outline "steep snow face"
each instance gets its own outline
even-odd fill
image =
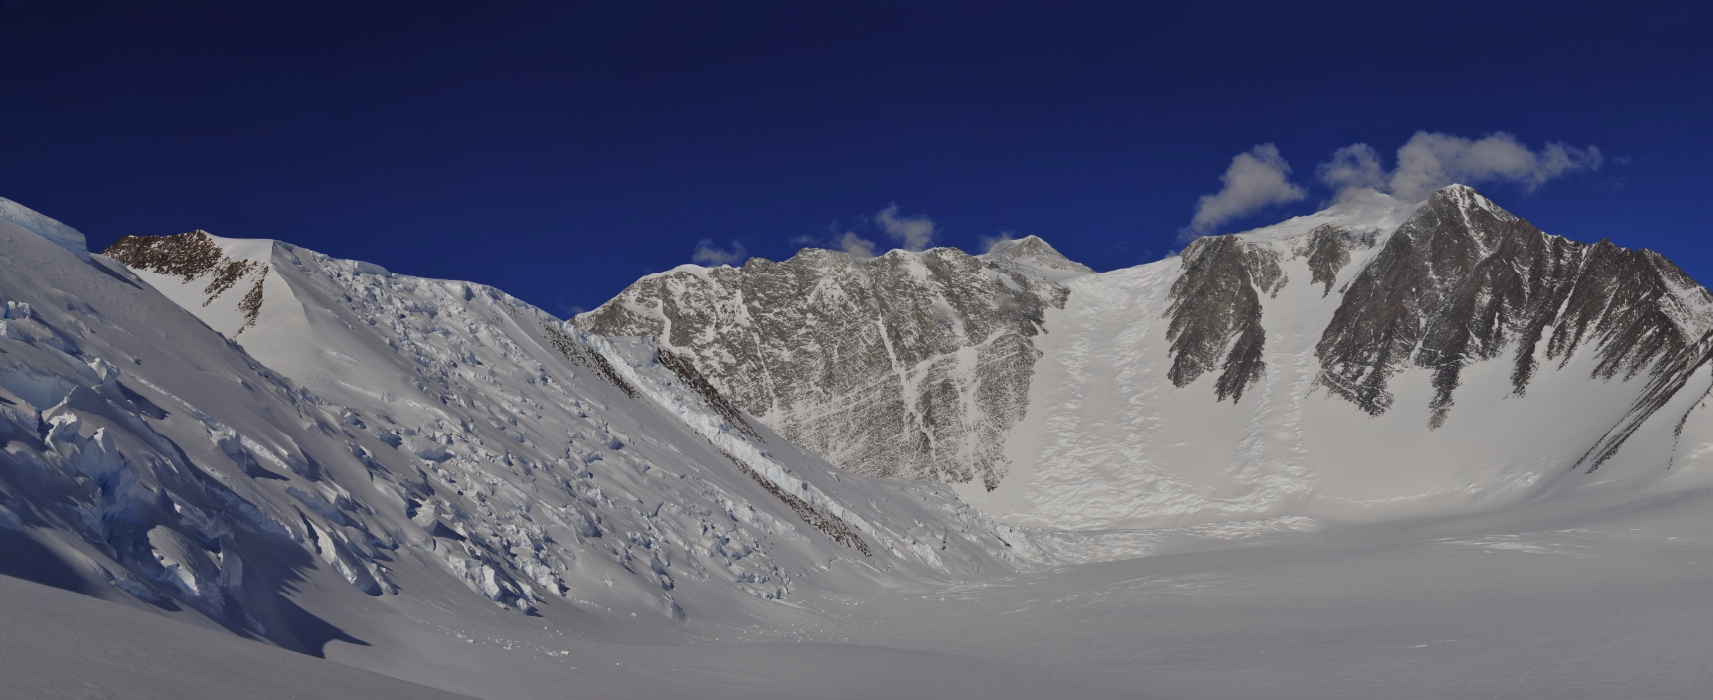
[[[0,197],[0,219],[33,233],[65,249],[82,260],[89,260],[85,236],[75,229],[9,199]]]
[[[136,272],[103,255],[84,261],[31,231],[0,221],[0,525],[57,552],[111,596],[192,610],[230,629],[316,652],[332,629],[304,615],[330,616],[340,628],[374,617],[377,605],[433,616],[493,602],[514,613],[569,620],[738,619],[793,593],[808,578],[827,588],[1011,569],[1009,530],[984,519],[944,487],[867,479],[844,474],[734,411],[689,367],[662,363],[651,344],[593,337],[488,287],[402,276],[270,241],[237,241],[190,233],[193,240],[124,242],[114,249],[147,270]],[[251,314],[246,285],[263,290]]]
[[[1093,275],[1066,261],[1024,265],[1046,246],[1036,238],[1001,245],[984,261],[1026,270],[1058,292],[1010,357],[1029,359],[993,369],[1028,395],[996,437],[1000,480],[963,480],[957,463],[913,475],[952,481],[971,502],[1006,523],[1071,528],[1183,527],[1244,519],[1315,528],[1319,522],[1412,517],[1487,509],[1553,490],[1603,483],[1693,483],[1667,466],[1706,460],[1699,446],[1701,413],[1687,414],[1705,392],[1713,297],[1656,253],[1577,243],[1544,233],[1460,184],[1413,204],[1369,191],[1316,213],[1245,233],[1197,240],[1171,260]],[[672,337],[691,347],[768,347],[772,356],[793,359],[825,355],[819,326],[846,328],[869,313],[795,297],[765,304],[750,302],[733,286],[705,289],[696,298],[650,291],[673,284],[651,277],[578,322],[608,332]],[[748,385],[750,405],[771,405],[779,396],[761,380],[776,364],[722,365],[705,352],[690,356],[715,383]],[[795,435],[844,430],[843,444],[900,435],[891,425],[862,423],[845,413],[798,414]],[[822,362],[819,386],[875,385],[855,378],[882,374],[879,363],[837,353],[840,363]],[[933,299],[910,287],[874,287],[869,308],[911,307]],[[968,286],[962,307],[1005,307],[997,287]],[[663,312],[673,304],[708,308],[743,301],[746,316]],[[944,393],[966,405],[979,404],[977,383],[953,383]],[[833,278],[821,269],[799,265],[797,288],[810,289]],[[766,313],[792,319],[787,331],[745,320]],[[904,458],[931,454],[923,444],[903,443]],[[838,461],[841,453],[824,442],[805,441]],[[829,404],[858,394],[824,389]],[[871,406],[850,400],[851,411],[866,418]],[[983,453],[980,445],[942,459]],[[655,321],[610,323],[621,315]]]
[[[263,241],[246,246],[233,243],[232,255],[214,237],[200,230],[181,235],[160,237],[125,237],[102,252],[138,271],[174,278],[178,283],[165,286],[172,299],[189,308],[213,308],[203,314],[204,320],[230,337],[239,335],[256,325],[264,297],[269,266],[265,258],[268,248]],[[270,328],[278,328],[284,319],[271,319]],[[197,287],[205,279],[198,292],[191,294]],[[234,296],[223,300],[230,291]]]
[[[646,336],[692,359],[713,385],[762,422],[845,469],[861,474],[997,486],[1008,468],[1001,449],[1005,433],[1021,419],[1037,352],[1030,340],[1039,333],[1045,311],[1064,306],[1065,281],[1089,270],[1069,261],[1036,237],[1000,243],[989,256],[976,257],[948,247],[917,253],[896,250],[867,261],[830,250],[807,249],[782,264],[754,257],[741,268],[688,266],[643,278],[608,303],[573,320],[578,326],[606,336]]]

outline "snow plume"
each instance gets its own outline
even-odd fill
[[[792,238],[790,242],[793,247],[812,247],[839,250],[859,260],[866,260],[876,257],[876,243],[861,236],[855,232],[847,230],[842,235],[836,233],[837,227],[830,227],[826,238],[806,235]]]
[[[692,262],[700,265],[711,266],[742,264],[747,258],[747,252],[745,248],[740,242],[732,241],[730,248],[726,249],[715,246],[711,240],[705,238],[698,241],[696,248],[692,256]]]
[[[1317,175],[1320,180],[1338,192],[1340,201],[1348,194],[1364,189],[1383,190],[1387,189],[1387,177],[1377,152],[1366,143],[1356,143],[1336,150],[1329,161],[1322,163],[1317,167]]]
[[[1235,156],[1221,179],[1222,187],[1218,192],[1200,197],[1191,225],[1180,231],[1180,239],[1184,241],[1208,234],[1224,223],[1271,205],[1300,201],[1306,197],[1306,191],[1289,180],[1290,167],[1273,143],[1262,143],[1247,152]]]
[[[1561,142],[1548,143],[1539,150],[1533,150],[1509,133],[1495,132],[1477,140],[1441,133],[1419,131],[1397,151],[1397,166],[1389,173],[1385,172],[1378,153],[1367,144],[1359,143],[1339,149],[1328,162],[1321,164],[1317,170],[1319,178],[1338,192],[1339,200],[1360,189],[1384,191],[1406,201],[1421,201],[1434,191],[1452,183],[1506,182],[1516,184],[1530,192],[1551,180],[1579,170],[1598,170],[1604,159],[1599,147],[1578,148]]]
[[[889,205],[871,217],[860,216],[853,230],[847,229],[841,234],[839,230],[845,227],[837,222],[829,226],[825,238],[807,235],[791,238],[792,246],[811,246],[839,250],[859,260],[866,260],[876,257],[879,247],[876,241],[865,237],[856,231],[872,232],[877,229],[897,241],[903,249],[913,252],[919,252],[932,246],[934,238],[939,232],[935,223],[930,217],[923,215],[910,216],[902,215],[896,203]]]
[[[864,239],[854,232],[848,230],[838,239],[834,243],[837,248],[858,259],[869,259],[875,257],[875,242]]]
[[[980,240],[983,253],[992,253],[998,248],[1005,244],[1015,240],[1015,232],[1007,230],[1000,232],[997,236],[991,237],[983,236]]]
[[[894,203],[882,210],[875,216],[875,220],[887,234],[896,240],[907,250],[915,252],[927,249],[931,245],[937,229],[932,219],[924,215],[914,216],[900,216],[898,205]]]

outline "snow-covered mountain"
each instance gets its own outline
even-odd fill
[[[1057,280],[1089,270],[1069,262],[1038,239],[1026,239],[991,257],[975,257],[950,247],[915,254],[896,251],[868,261],[835,251],[810,248],[782,264],[755,258],[741,268],[688,266],[643,278],[611,302],[576,319],[582,327],[612,336],[649,336],[686,354],[734,403],[791,439],[857,473],[997,485],[1004,473],[1003,436],[1024,414],[1032,370],[1040,354],[1030,342],[1040,331],[1046,309],[1064,306],[1067,289]]]
[[[834,251],[807,250],[783,264],[753,258],[741,268],[687,266],[645,278],[574,323],[597,334],[649,336],[695,363],[712,383],[760,421],[854,472],[955,482],[970,501],[1003,522],[1073,528],[1163,527],[1272,519],[1282,527],[1466,512],[1513,503],[1551,491],[1623,481],[1626,488],[1674,488],[1713,483],[1707,460],[1713,429],[1703,400],[1713,382],[1713,296],[1657,253],[1549,236],[1467,187],[1454,184],[1415,204],[1370,191],[1315,214],[1248,232],[1196,240],[1175,258],[1107,273],[1090,273],[1033,236],[976,257],[946,248],[860,260]]]
[[[859,477],[841,472],[737,412],[688,365],[642,341],[593,337],[490,287],[404,276],[271,241],[219,239],[200,232],[161,238],[126,238],[103,255],[89,255],[76,232],[34,212],[30,229],[0,218],[0,534],[7,538],[6,572],[46,557],[73,563],[69,574],[103,597],[169,610],[312,653],[351,629],[389,635],[388,615],[449,624],[477,604],[577,628],[707,619],[737,621],[787,599],[806,581],[830,589],[1012,570],[1018,554],[1007,533],[942,486]]]
[[[1518,697],[1697,696],[1709,653],[1701,595],[1713,567],[1706,507],[1713,486],[1709,294],[1656,254],[1547,236],[1466,188],[1448,188],[1419,205],[1370,194],[1276,226],[1196,242],[1172,260],[1097,275],[1030,237],[973,257],[948,248],[859,260],[823,250],[737,268],[684,268],[646,278],[608,306],[568,324],[485,285],[411,277],[278,243],[192,234],[127,238],[96,255],[73,228],[8,201],[0,212],[0,571],[106,599],[104,603],[0,576],[0,695],[436,697],[993,698],[1082,697]],[[232,634],[326,657],[332,664],[236,641]]]

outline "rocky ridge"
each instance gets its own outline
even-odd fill
[[[1619,452],[1628,436],[1683,391],[1696,392],[1713,321],[1713,296],[1657,253],[1552,237],[1465,186],[1453,185],[1411,204],[1371,192],[1319,213],[1250,232],[1197,239],[1175,258],[1128,270],[1093,275],[1033,237],[981,257],[940,249],[918,255],[897,251],[867,262],[810,249],[783,264],[754,258],[741,268],[684,268],[644,279],[574,323],[601,334],[650,336],[679,351],[756,418],[850,470],[999,488],[1022,460],[1021,494],[970,497],[999,513],[1025,506],[1037,514],[1052,473],[1126,474],[1100,489],[1162,470],[1113,497],[1108,523],[1128,512],[1233,517],[1238,513],[1273,513],[1316,492],[1314,473],[1360,457],[1308,446],[1331,416],[1350,408],[1375,419],[1395,414],[1420,381],[1427,393],[1395,419],[1413,421],[1427,452],[1455,464],[1449,444],[1503,439],[1470,423],[1438,438],[1466,400],[1470,415],[1484,415],[1499,401],[1486,384],[1469,388],[1471,373],[1504,360],[1504,395],[1523,401],[1550,366],[1556,393],[1609,393],[1586,418],[1600,427],[1566,432],[1563,443],[1581,445],[1568,457],[1503,456],[1495,463],[1517,465],[1516,484],[1545,484],[1551,463],[1592,469]],[[1122,415],[1074,420],[1124,448],[1080,459],[1041,446],[1073,434],[1047,403],[1117,391],[1112,409]],[[1198,495],[1198,480],[1229,470],[1277,487],[1240,498]],[[1198,453],[1162,430],[1207,413],[1181,429],[1200,433],[1223,424]],[[1099,480],[1061,489],[1065,508]],[[1066,369],[1038,386],[1043,360]],[[1160,395],[1149,378],[1155,375],[1182,395]],[[1529,403],[1518,416],[1555,411],[1545,403]],[[1121,371],[1108,389],[1092,372]],[[1097,339],[1110,355],[1081,357]],[[1061,331],[1089,340],[1059,345]],[[1183,449],[1175,467],[1156,461]],[[1198,408],[1201,400],[1229,409]]]
[[[812,449],[846,470],[861,474],[996,485],[1008,468],[1001,449],[1004,433],[1023,416],[1032,366],[1038,354],[1028,340],[1042,331],[1046,310],[1063,306],[1066,292],[1060,280],[1089,272],[1035,237],[1001,242],[989,256],[973,256],[949,247],[914,253],[899,250],[868,260],[833,251],[809,248],[783,263],[753,257],[740,268],[687,266],[643,278],[607,304],[572,320],[581,328],[606,336],[647,336],[687,358],[734,404],[788,439]]]
[[[1541,362],[1557,360],[1561,369],[1584,343],[1592,344],[1599,354],[1592,379],[1631,378],[1646,370],[1658,375],[1675,371],[1668,361],[1713,331],[1713,296],[1655,251],[1622,249],[1606,240],[1590,245],[1548,235],[1466,187],[1454,186],[1437,192],[1389,238],[1372,262],[1352,282],[1315,352],[1322,362],[1321,382],[1331,391],[1370,413],[1384,412],[1394,401],[1386,381],[1406,364],[1434,371],[1429,429],[1444,425],[1465,367],[1510,352],[1514,358],[1510,379],[1514,394],[1524,395]]]
[[[206,231],[197,230],[187,233],[168,236],[124,236],[102,253],[132,268],[177,277],[186,283],[206,277],[208,281],[202,292],[206,297],[202,303],[205,308],[244,280],[247,290],[236,306],[245,321],[233,334],[237,335],[255,325],[263,300],[263,292],[268,266],[256,261],[229,258]]]

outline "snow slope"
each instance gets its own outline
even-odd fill
[[[0,698],[86,697],[173,700],[184,698],[252,698],[263,700],[314,697],[336,697],[357,700],[452,700],[466,697],[254,642],[235,640],[231,635],[183,624],[153,614],[0,575],[0,649],[0,676],[5,679]]]
[[[11,200],[0,196],[0,219],[40,236],[67,250],[83,260],[88,260],[88,252],[85,238],[82,233],[73,228]]]
[[[1713,611],[1703,601],[1713,575],[1713,492],[1699,488],[1600,509],[1565,502],[1528,504],[1484,515],[1330,528],[1329,532],[1283,536],[1224,550],[1174,553],[977,581],[916,595],[876,594],[823,601],[836,615],[797,636],[962,655],[997,664],[1033,664],[1046,673],[1073,669],[1084,686],[1137,697],[1182,700],[1265,698],[1281,700],[1637,698],[1683,700],[1705,697],[1713,675]]]

